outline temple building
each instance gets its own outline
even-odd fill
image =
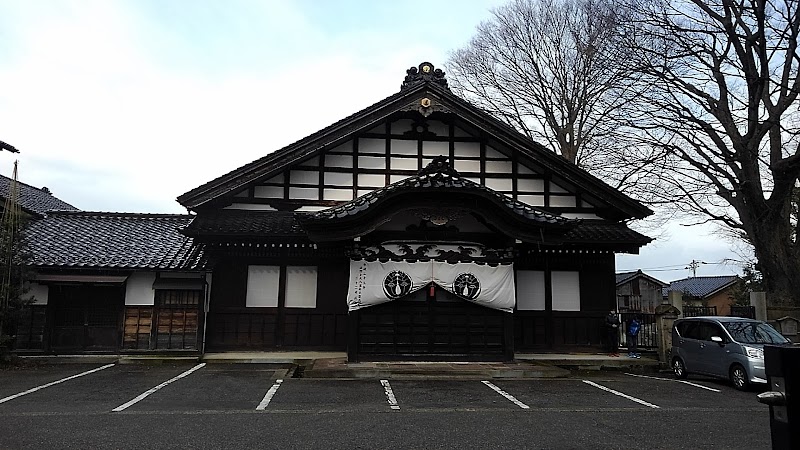
[[[46,260],[44,240],[31,236],[35,254],[39,255],[39,285],[56,292],[68,285],[94,292],[113,285],[118,346],[108,348],[116,351],[346,350],[351,361],[378,359],[451,359],[512,360],[516,352],[557,351],[599,348],[603,315],[616,304],[614,253],[635,253],[651,239],[628,228],[626,222],[651,215],[652,211],[452,93],[441,70],[426,62],[408,70],[400,91],[313,134],[179,196],[177,201],[192,213],[180,216],[132,215],[104,218],[105,222],[134,221],[131,234],[144,233],[159,257],[124,259],[123,264],[95,255],[96,262],[82,265]],[[60,221],[100,220],[100,214],[72,212],[54,214]],[[94,241],[80,255],[104,251]],[[117,239],[137,240],[136,236],[123,233]],[[84,223],[85,232],[92,234],[92,226]],[[124,248],[116,258],[126,258]]]

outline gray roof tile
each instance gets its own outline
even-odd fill
[[[19,204],[22,209],[29,213],[40,215],[52,210],[65,211],[79,211],[75,207],[55,197],[46,190],[40,189],[18,181],[19,191]],[[12,179],[4,176],[0,175],[0,197],[7,199],[10,194]]]
[[[23,233],[31,256],[31,265],[45,267],[131,269],[192,270],[206,268],[207,262],[202,246],[194,246],[191,238],[182,235],[178,230],[193,221],[194,216],[180,215],[90,212],[50,212],[45,218],[32,221]]]

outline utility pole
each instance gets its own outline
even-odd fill
[[[693,259],[685,269],[689,269],[692,270],[692,278],[696,277],[696,271],[699,266],[703,264],[707,264],[708,263],[702,261],[698,261]]]

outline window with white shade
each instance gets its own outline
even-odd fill
[[[555,311],[580,311],[580,297],[579,272],[575,271],[554,271],[551,273],[552,293],[552,309]]]
[[[516,273],[516,288],[517,310],[535,310],[540,311],[545,310],[545,271],[518,270]]]
[[[276,266],[268,266],[250,265],[248,269],[246,300],[246,307],[278,307],[278,296],[280,272],[280,267]]]
[[[313,266],[287,266],[286,293],[285,306],[297,308],[316,308],[317,286],[317,267]]]

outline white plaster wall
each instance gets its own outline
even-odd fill
[[[153,284],[156,278],[156,272],[135,272],[129,276],[126,282],[125,306],[131,306],[154,305],[154,293]]]
[[[49,286],[36,283],[30,283],[30,290],[26,295],[34,297],[34,304],[41,305],[46,305],[48,302]]]

